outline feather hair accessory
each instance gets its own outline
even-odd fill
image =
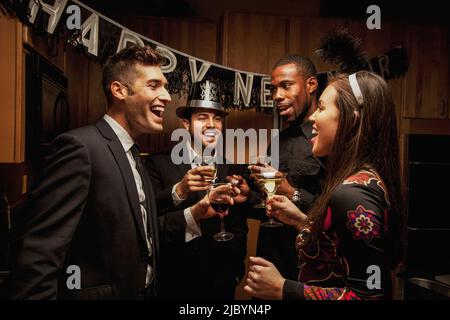
[[[369,69],[368,58],[367,54],[362,46],[362,40],[350,34],[347,29],[337,29],[329,32],[325,37],[321,39],[319,48],[314,52],[325,62],[336,64],[339,66],[338,71],[340,73],[353,73],[357,71]]]

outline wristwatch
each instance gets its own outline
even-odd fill
[[[300,205],[302,200],[301,201],[302,196],[301,192],[297,189],[294,189],[294,192],[292,197],[291,200],[297,207]]]

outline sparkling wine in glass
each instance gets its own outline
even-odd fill
[[[212,169],[208,171],[203,176],[204,181],[214,184],[217,178],[217,172],[216,157],[212,156],[203,156],[202,159],[201,165],[204,166],[208,166]]]
[[[267,196],[267,200],[270,200],[275,194],[282,181],[286,178],[286,174],[278,171],[266,171],[255,175],[258,185],[266,192]],[[261,223],[261,226],[266,227],[279,227],[283,225],[281,222],[275,221],[273,217],[270,215],[268,221]]]
[[[253,158],[250,162],[252,165],[257,166],[261,168],[260,170],[266,170],[266,166],[270,163],[270,157],[268,156],[257,156]],[[254,205],[253,207],[256,208],[266,208],[266,202],[267,194],[263,188],[262,188],[258,182],[255,182],[255,185],[260,189],[261,193],[261,199],[259,203]],[[261,172],[262,171],[251,170],[251,174],[257,174]]]

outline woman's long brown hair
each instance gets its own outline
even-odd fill
[[[390,252],[393,267],[399,262],[401,246],[401,225],[403,214],[403,194],[400,176],[399,161],[399,148],[395,106],[390,90],[385,80],[373,73],[365,71],[361,71],[355,74],[364,99],[363,105],[359,106],[350,86],[347,74],[341,74],[330,80],[329,84],[337,90],[336,104],[339,110],[339,123],[331,153],[328,157],[325,181],[323,191],[308,214],[308,220],[312,227],[313,239],[317,239],[321,233],[323,224],[332,195],[336,187],[341,184],[344,180],[364,167],[370,167],[378,173],[386,186],[390,204],[389,213],[389,230],[387,236],[390,241],[389,246],[396,252]],[[355,110],[359,116],[355,116]]]

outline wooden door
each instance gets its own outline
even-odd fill
[[[444,119],[448,117],[449,61],[449,37],[448,28],[432,26],[424,26],[415,25],[406,27],[405,38],[405,43],[410,61],[410,66],[406,76],[403,91],[403,113],[404,117],[415,118],[440,119]]]

